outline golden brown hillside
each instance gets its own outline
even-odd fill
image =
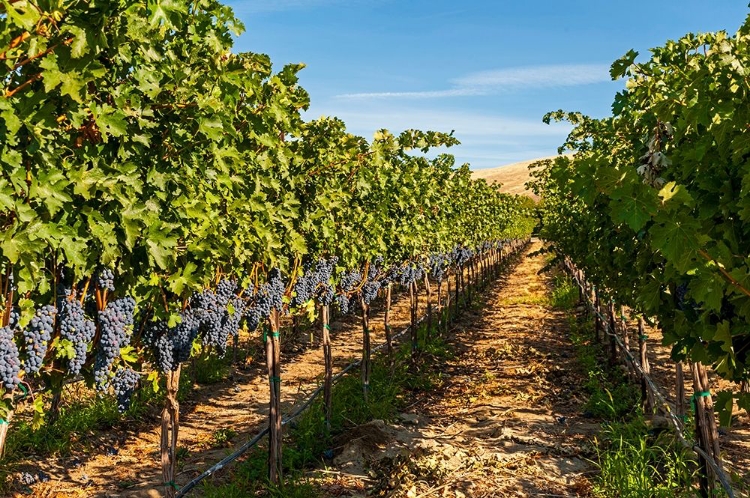
[[[498,167],[472,171],[472,178],[484,178],[490,183],[500,182],[502,185],[501,191],[513,194],[527,195],[537,200],[537,197],[530,191],[525,188],[525,184],[529,179],[529,173],[528,166],[539,160],[555,158],[551,157],[535,159],[516,163]]]

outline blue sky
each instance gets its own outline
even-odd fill
[[[463,145],[451,149],[459,164],[469,162],[475,170],[554,154],[569,130],[565,124],[546,126],[540,120],[547,111],[559,109],[580,111],[595,116],[609,115],[612,99],[623,83],[609,81],[608,66],[632,47],[646,57],[648,49],[689,32],[724,30],[734,33],[748,13],[748,0],[660,0],[619,2],[604,0],[449,1],[445,0],[236,0],[228,2],[247,27],[236,43],[236,50],[269,53],[276,69],[290,62],[305,62],[300,82],[311,94],[310,120],[325,114],[341,117],[351,132],[370,138],[377,129],[387,128],[396,133],[409,128],[454,131]]]

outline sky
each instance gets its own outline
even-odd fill
[[[542,124],[544,113],[554,110],[579,111],[595,117],[607,117],[615,94],[625,83],[609,79],[609,65],[632,48],[641,53],[639,60],[647,60],[648,50],[687,33],[725,30],[734,34],[750,11],[747,0],[631,0],[625,3],[606,0],[518,0],[514,1],[380,0],[228,0],[247,29],[236,41],[234,50],[269,53],[277,71],[288,63],[305,63],[307,67],[300,73],[300,84],[311,94],[311,106],[305,117],[336,116],[344,120],[349,131],[369,139],[377,129],[386,128],[395,133],[411,128],[449,132],[453,130],[462,144],[449,150],[460,164],[468,162],[474,170],[554,155],[571,128],[566,124]]]

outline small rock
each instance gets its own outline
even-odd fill
[[[404,424],[413,425],[418,425],[419,421],[419,416],[416,414],[402,413],[398,415],[398,419],[402,421]]]

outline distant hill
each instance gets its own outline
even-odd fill
[[[536,196],[524,186],[530,177],[528,167],[534,162],[545,159],[552,159],[556,156],[551,156],[497,167],[472,171],[472,178],[484,178],[490,183],[496,183],[498,182],[502,184],[501,191],[512,194],[527,195],[537,200]]]

